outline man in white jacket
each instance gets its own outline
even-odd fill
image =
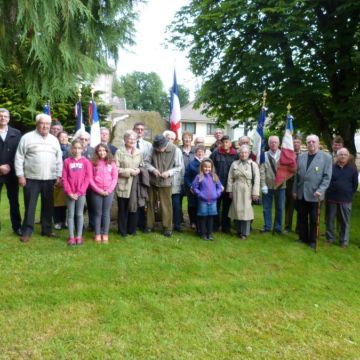
[[[50,134],[51,118],[45,114],[40,114],[36,116],[36,129],[26,134],[21,139],[15,157],[15,169],[18,180],[20,186],[24,188],[24,197],[25,213],[22,228],[22,235],[20,239],[23,242],[28,242],[34,229],[35,214],[36,206],[39,194],[41,194],[41,234],[44,236],[55,237],[52,231],[53,197],[53,190],[55,183],[59,184],[61,180],[62,170],[62,152],[57,138]]]

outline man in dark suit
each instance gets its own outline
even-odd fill
[[[8,110],[4,108],[0,108],[0,194],[4,183],[7,190],[7,194],[10,210],[10,216],[13,230],[16,234],[21,235],[21,220],[18,197],[19,189],[18,183],[14,168],[14,160],[17,147],[21,137],[20,131],[7,125],[10,119],[10,114]]]
[[[332,159],[330,155],[320,150],[319,138],[315,135],[310,135],[306,138],[307,152],[299,155],[298,160],[298,168],[295,176],[293,190],[293,195],[298,201],[299,240],[307,244],[311,247],[315,247],[316,237],[317,212],[320,205],[320,201],[324,199],[325,192],[330,183],[332,172]]]

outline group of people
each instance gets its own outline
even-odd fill
[[[281,153],[279,137],[270,135],[268,142],[269,149],[265,154],[265,162],[258,166],[250,146],[250,139],[246,136],[241,137],[236,147],[222,129],[217,129],[214,135],[216,140],[210,150],[206,148],[202,137],[193,138],[193,134],[187,131],[182,134],[182,146],[176,146],[176,134],[168,130],[160,135],[156,135],[152,144],[144,139],[145,126],[142,122],[135,123],[133,129],[125,132],[122,145],[118,149],[110,143],[110,131],[106,128],[101,128],[101,143],[94,148],[89,146],[90,134],[84,131],[78,131],[69,145],[69,135],[62,129],[61,124],[43,113],[36,116],[36,129],[22,136],[20,132],[8,125],[10,117],[8,109],[0,109],[0,189],[5,183],[9,202],[12,227],[22,242],[29,242],[34,230],[36,203],[41,194],[41,235],[51,237],[57,236],[52,229],[61,229],[67,224],[69,234],[68,245],[83,245],[84,209],[88,211],[89,227],[94,233],[94,240],[98,243],[109,242],[110,212],[114,195],[117,199],[117,231],[122,236],[135,235],[138,228],[146,234],[154,231],[156,219],[161,221],[163,236],[171,237],[174,230],[181,233],[184,219],[182,208],[183,198],[187,196],[187,207],[190,225],[203,240],[213,240],[215,231],[230,233],[233,220],[239,239],[246,239],[250,234],[254,217],[253,204],[262,199],[264,220],[263,233],[272,232],[278,234],[291,231],[294,208],[298,213],[295,230],[299,235],[299,240],[313,247],[316,239],[317,219],[320,204],[325,198],[326,216],[326,241],[331,244],[335,239],[335,216],[338,218],[340,245],[345,248],[349,242],[349,231],[352,199],[358,185],[358,172],[349,160],[350,155],[339,137],[334,138],[333,157],[320,149],[319,137],[310,134],[306,139],[307,151],[301,152],[301,137],[294,137],[294,148],[297,158],[298,168],[295,176],[279,187],[275,186],[275,177]],[[18,202],[19,186],[23,187],[25,212],[22,222]],[[272,223],[273,201],[275,205],[275,219]],[[282,228],[285,208],[285,229]]]

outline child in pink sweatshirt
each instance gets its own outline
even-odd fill
[[[83,238],[82,238],[84,218],[83,217],[83,211],[86,199],[85,195],[91,178],[91,164],[86,158],[82,156],[83,146],[79,140],[75,140],[71,146],[71,151],[72,157],[65,159],[63,167],[62,179],[64,192],[67,196],[67,204],[68,212],[67,217],[69,234],[68,245],[79,245],[83,244]],[[74,238],[74,214],[76,217],[76,224],[77,236]]]
[[[98,244],[99,242],[108,243],[108,235],[110,224],[110,211],[114,194],[114,190],[117,183],[118,175],[117,169],[110,150],[106,144],[100,144],[95,147],[93,158],[91,163],[92,169],[92,176],[90,181],[91,195],[91,205],[93,206],[94,220],[95,240]]]

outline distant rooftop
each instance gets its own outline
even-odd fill
[[[215,119],[211,118],[209,118],[205,115],[201,113],[205,108],[204,104],[201,105],[199,109],[194,109],[194,105],[195,101],[193,101],[181,108],[181,120],[184,121],[205,122],[215,122]]]

